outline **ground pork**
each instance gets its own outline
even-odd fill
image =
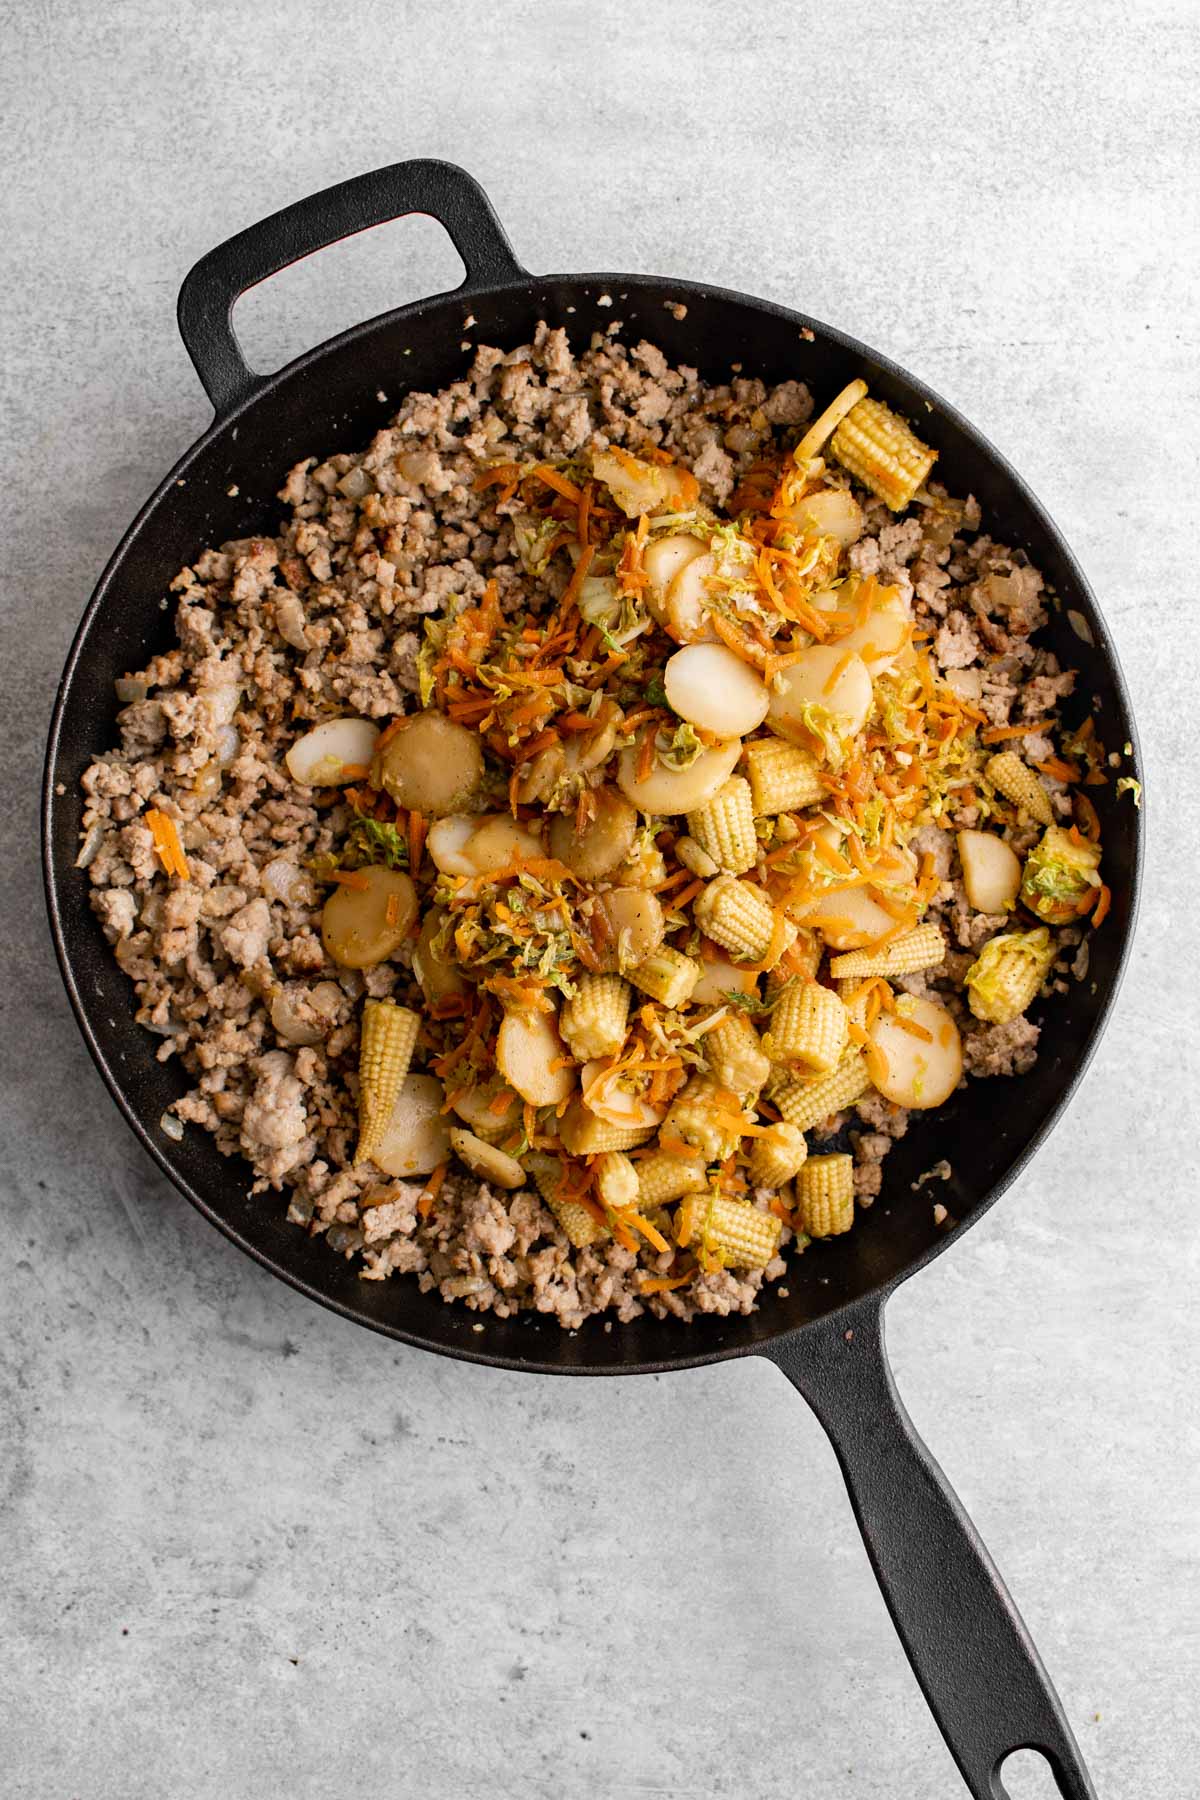
[[[1024,1074],[1034,1066],[1040,1027],[1023,1015],[1005,1025],[975,1025],[963,1034],[964,1066],[968,1074],[980,1076],[1007,1076]]]
[[[754,463],[792,445],[813,413],[813,395],[796,379],[773,387],[742,375],[711,385],[645,340],[625,350],[616,324],[576,355],[563,332],[541,325],[528,345],[478,348],[461,377],[439,393],[412,392],[363,453],[304,458],[285,476],[279,532],[200,550],[171,584],[177,643],[122,683],[119,742],[84,773],[86,862],[96,917],[136,990],[139,1020],[155,1033],[161,1057],[178,1057],[192,1085],[174,1109],[182,1123],[210,1132],[223,1153],[248,1159],[258,1192],[284,1189],[289,1219],[357,1263],[364,1280],[406,1274],[447,1300],[506,1317],[531,1307],[575,1330],[597,1312],[627,1322],[647,1309],[679,1319],[747,1312],[789,1266],[781,1254],[762,1271],[719,1270],[647,1299],[639,1290],[647,1268],[666,1270],[671,1254],[640,1257],[614,1240],[576,1251],[533,1189],[496,1190],[452,1166],[432,1208],[420,1208],[421,1182],[389,1182],[354,1164],[359,1003],[405,988],[411,955],[361,974],[331,965],[320,942],[321,891],[306,871],[342,841],[350,814],[335,791],[296,788],[282,755],[308,723],[345,711],[383,722],[416,704],[424,624],[456,596],[478,602],[491,579],[507,609],[527,590],[509,510],[476,477],[496,458],[565,460],[592,444],[671,454],[694,470],[704,505],[722,507]],[[935,482],[920,507],[901,520],[868,497],[865,533],[848,554],[852,569],[898,586],[942,671],[958,672],[961,692],[991,725],[1052,719],[1074,678],[1030,638],[1047,616],[1042,579],[1022,555],[979,533],[978,504],[949,497]],[[945,999],[963,1025],[966,1069],[972,1075],[1021,1074],[1035,1058],[1038,1028],[1024,1019],[1000,1028],[969,1019],[958,991],[973,951],[1007,921],[973,915],[955,873],[952,831],[930,825],[913,840],[942,880],[928,916],[941,920],[950,945],[945,965],[901,984]],[[849,1128],[860,1205],[882,1192],[888,1150],[908,1129],[908,1115],[872,1091],[850,1113],[825,1121],[814,1142]],[[142,811],[154,803],[176,820],[193,879],[168,890]],[[942,825],[975,822],[978,809],[966,801]],[[1070,811],[1069,789],[1049,783],[1059,814]],[[1050,743],[1030,732],[1027,755]]]

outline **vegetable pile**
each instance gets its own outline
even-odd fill
[[[291,746],[286,764],[299,785],[342,788],[353,812],[346,838],[311,871],[328,885],[321,940],[332,962],[353,971],[411,958],[411,1006],[367,1000],[363,1024],[358,1158],[393,1177],[428,1177],[421,1206],[431,1209],[451,1158],[502,1189],[533,1181],[575,1248],[611,1238],[646,1261],[640,1291],[659,1294],[718,1267],[766,1268],[788,1228],[800,1244],[849,1230],[855,1216],[852,1158],[839,1150],[810,1156],[807,1135],[874,1092],[899,1108],[939,1107],[962,1079],[962,1045],[952,1009],[894,983],[942,964],[947,946],[925,914],[943,888],[932,854],[912,844],[922,826],[955,827],[969,904],[1001,924],[963,979],[970,1010],[996,1025],[1017,1020],[1040,992],[1056,953],[1050,928],[1107,912],[1095,813],[1080,791],[1073,823],[1056,818],[1044,780],[1085,783],[1086,742],[1035,770],[1006,743],[1040,727],[998,727],[935,665],[903,591],[846,564],[866,521],[853,481],[892,507],[955,508],[925,487],[935,454],[857,381],[840,394],[794,446],[752,466],[721,516],[701,504],[696,477],[669,457],[601,446],[561,464],[497,462],[477,478],[511,522],[527,582],[515,603],[490,584],[479,602],[453,601],[427,620],[419,660],[421,710],[379,726],[358,717],[325,720]],[[1023,860],[1010,840],[1037,825],[1043,834]]]

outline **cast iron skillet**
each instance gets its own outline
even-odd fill
[[[605,1334],[596,1320],[574,1335],[541,1316],[476,1321],[405,1280],[366,1285],[322,1244],[286,1223],[279,1203],[249,1198],[246,1167],[221,1157],[202,1131],[172,1143],[158,1122],[183,1085],[133,1020],[129,987],[92,920],[85,877],[73,869],[81,812],[79,777],[90,759],[115,740],[113,680],[170,643],[172,609],[162,610],[171,577],[204,546],[276,529],[282,475],[301,456],[364,445],[409,388],[436,390],[464,371],[463,339],[509,347],[527,341],[540,318],[565,327],[578,348],[619,315],[628,341],[644,336],[712,378],[736,364],[769,380],[802,377],[823,401],[856,375],[910,417],[941,453],[939,471],[954,492],[974,492],[996,537],[1025,548],[1064,602],[1049,631],[1063,659],[1080,670],[1078,714],[1094,709],[1100,736],[1110,749],[1135,740],[1124,683],[1087,582],[1053,524],[1016,474],[967,422],[910,375],[847,336],[782,307],[689,282],[625,275],[532,278],[518,263],[483,191],[459,168],[417,160],[364,175],[283,210],[211,252],[188,274],[179,299],[179,327],[217,416],[141,510],[104,573],[81,623],[63,675],[50,733],[44,788],[44,864],[51,924],[65,983],[90,1051],[127,1121],[166,1175],[234,1243],[299,1290],[353,1320],[420,1348],[509,1369],[576,1374],[657,1372],[756,1353],[773,1359],[811,1404],[831,1437],[883,1592],[919,1681],[973,1796],[1000,1796],[999,1764],[1015,1748],[1041,1749],[1070,1800],[1095,1794],[1068,1724],[1027,1632],[961,1505],[906,1416],[884,1354],[882,1310],[894,1287],[961,1237],[1023,1169],[1082,1077],[1115,996],[1134,921],[1141,849],[1138,813],[1096,788],[1114,911],[1092,943],[1090,977],[1052,1003],[1037,1068],[1023,1080],[972,1083],[898,1145],[888,1162],[885,1193],[847,1237],[811,1249],[750,1318],[700,1318],[688,1326],[647,1318]],[[237,296],[288,264],[355,231],[417,211],[445,226],[467,266],[462,287],[361,324],[266,378],[247,367],[230,322]],[[944,1156],[954,1168],[951,1181],[913,1193],[916,1177]],[[949,1234],[933,1224],[935,1198],[959,1221]],[[1082,639],[1066,620],[1068,607],[1084,622]]]

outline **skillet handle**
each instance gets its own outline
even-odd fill
[[[1064,1800],[1097,1800],[1094,1788],[1061,1705],[1031,1638],[969,1517],[916,1431],[897,1392],[884,1345],[882,1301],[870,1299],[772,1347],[771,1357],[810,1403],[831,1439],[875,1573],[909,1660],[974,1800],[1005,1800],[999,1766],[1012,1751],[1032,1747],[1048,1759]]]
[[[394,164],[350,179],[285,208],[232,237],[200,259],[184,279],[178,301],[178,324],[186,348],[220,419],[255,393],[267,378],[249,368],[233,328],[232,308],[242,293],[301,258],[357,232],[416,212],[430,215],[448,232],[466,267],[466,278],[457,291],[465,295],[484,287],[520,280],[526,276],[484,191],[463,169],[446,162],[424,159]]]

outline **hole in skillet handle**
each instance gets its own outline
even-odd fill
[[[424,159],[395,164],[351,179],[291,205],[235,235],[200,259],[186,276],[179,294],[178,323],[185,345],[219,419],[225,419],[248,400],[269,380],[249,367],[232,325],[232,309],[242,293],[306,256],[357,232],[415,213],[428,214],[447,231],[466,269],[465,280],[455,292],[464,294],[523,281],[527,278],[485,193],[467,172],[449,163]]]
[[[384,223],[326,246],[320,253],[299,260],[240,296],[233,308],[234,331],[245,360],[261,379],[276,372],[317,345],[359,325],[362,320],[385,314],[407,299],[452,292],[466,281],[465,265],[442,226],[425,215],[416,214]],[[470,302],[462,306],[460,319],[470,316]]]
[[[996,1771],[995,1792],[999,1800],[1055,1800],[1058,1795],[1069,1794],[1070,1790],[1062,1786],[1051,1762],[1045,1754],[1033,1747],[1025,1747],[1009,1753]]]

